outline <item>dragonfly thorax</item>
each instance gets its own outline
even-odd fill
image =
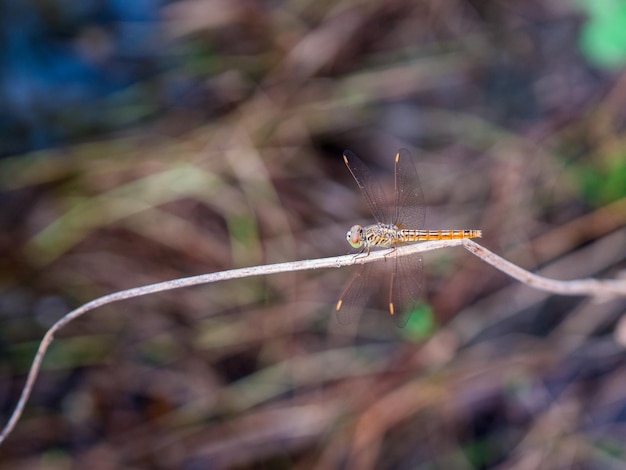
[[[386,224],[375,224],[364,227],[357,225],[353,226],[346,234],[346,238],[348,242],[353,248],[369,247],[393,247],[405,241],[400,238],[400,231],[397,226]]]

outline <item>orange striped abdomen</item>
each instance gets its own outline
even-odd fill
[[[450,240],[454,239],[477,238],[482,236],[481,230],[414,230],[404,229],[399,231],[399,237],[402,242],[412,242],[434,240]]]

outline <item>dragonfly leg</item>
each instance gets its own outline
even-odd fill
[[[392,246],[390,251],[383,256],[384,261],[386,262],[388,257],[388,256],[392,255],[396,250],[397,248],[396,246]]]
[[[360,252],[356,254],[354,258],[354,262],[356,262],[357,259],[362,257],[366,257],[369,256],[370,252],[370,251],[369,247],[364,247]]]

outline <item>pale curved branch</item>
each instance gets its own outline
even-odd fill
[[[537,289],[563,295],[583,295],[596,296],[600,298],[604,298],[616,296],[626,296],[626,280],[618,279],[619,280],[611,279],[600,280],[596,279],[566,280],[564,281],[547,278],[530,272],[506,260],[476,243],[470,240],[464,240],[463,244],[465,248],[489,264],[512,277],[527,285]]]
[[[323,268],[337,268],[350,265],[368,263],[383,259],[391,250],[372,251],[368,256],[347,255],[336,257],[291,262],[237,269],[173,280],[112,293],[94,300],[70,312],[57,321],[45,334],[39,346],[18,402],[0,436],[1,445],[14,428],[21,415],[30,395],[45,355],[56,332],[73,320],[98,307],[115,302],[154,293],[185,287],[247,277]],[[589,279],[565,281],[552,280],[529,272],[507,261],[469,239],[429,241],[397,248],[395,252],[396,256],[405,256],[442,248],[462,245],[466,249],[493,266],[523,283],[542,290],[564,295],[587,295],[606,297],[618,295],[626,297],[626,280],[603,280]]]

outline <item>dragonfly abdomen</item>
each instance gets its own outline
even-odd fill
[[[477,238],[482,236],[481,230],[419,230],[403,229],[398,231],[398,237],[400,242],[410,242],[434,240],[450,240],[454,239]]]

